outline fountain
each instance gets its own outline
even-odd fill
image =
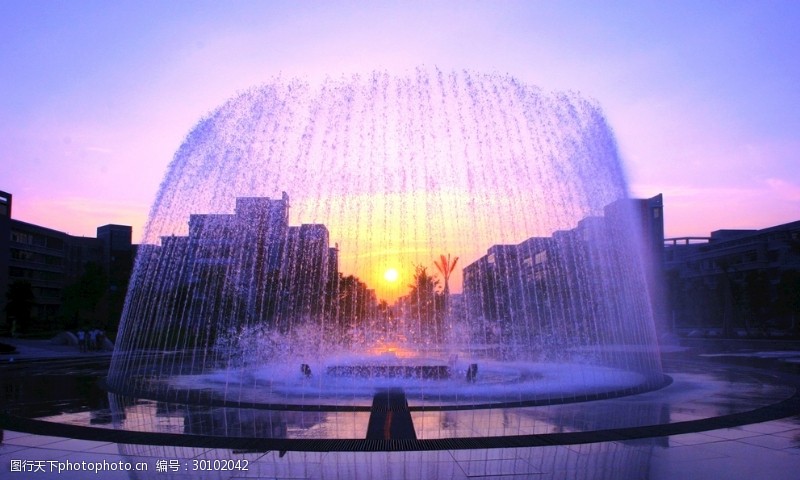
[[[337,429],[319,415],[374,410],[381,392],[391,392],[389,405],[403,405],[403,412],[504,408],[590,400],[651,390],[664,384],[633,218],[624,207],[627,191],[614,139],[598,107],[576,94],[547,93],[506,76],[421,69],[401,77],[383,73],[326,81],[316,87],[299,81],[277,81],[242,93],[200,121],[174,156],[151,212],[133,273],[107,383],[113,393],[189,405],[252,411],[268,425],[286,412],[311,418],[301,429],[303,438],[365,438],[362,431]],[[431,265],[443,252],[459,256],[460,262],[445,286]],[[277,436],[285,436],[295,420],[284,419]],[[214,428],[214,435],[235,435],[230,430]]]
[[[242,474],[262,478],[462,478],[511,474],[547,478],[634,478],[686,476],[686,452],[713,451],[714,462],[730,463],[721,453],[740,455],[758,431],[788,433],[797,427],[777,420],[800,412],[799,379],[779,366],[752,365],[738,357],[755,354],[748,343],[727,363],[701,351],[665,351],[663,376],[637,243],[637,233],[612,135],[597,107],[577,95],[545,93],[505,76],[421,69],[406,77],[383,74],[326,81],[319,86],[279,81],[240,94],[199,122],[176,154],[155,202],[137,259],[112,360],[93,356],[2,363],[0,390],[5,392],[0,418],[4,452],[36,468],[65,459],[152,467],[126,473],[132,478],[233,478]],[[701,446],[680,434],[715,430]],[[746,434],[742,444],[718,446]],[[776,448],[766,462],[786,456]],[[776,435],[754,437],[774,445]],[[748,431],[734,428],[769,421]]]

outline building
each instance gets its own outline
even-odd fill
[[[665,240],[664,255],[671,320],[676,331],[683,333],[698,331],[705,335],[735,336],[739,335],[798,334],[800,318],[800,220],[759,230],[716,230],[707,237],[692,237],[670,238]]]
[[[623,324],[615,325],[623,315],[618,310],[620,301],[633,308],[643,288],[650,297],[653,310],[664,307],[661,298],[663,227],[663,210],[662,195],[647,199],[625,199],[606,206],[602,217],[583,218],[573,230],[555,231],[551,237],[532,237],[516,245],[497,245],[490,247],[485,255],[463,269],[464,306],[467,317],[484,325],[484,334],[489,341],[498,336],[504,341],[520,341],[529,345],[533,335],[583,338],[613,337],[613,341],[624,342],[626,334]],[[637,255],[643,262],[631,261],[630,245],[643,245]],[[616,319],[605,322],[595,322],[588,320],[601,317]],[[606,331],[597,331],[603,324],[607,325]],[[637,304],[634,308],[651,308]],[[613,297],[617,305],[608,300]],[[609,295],[616,288],[617,293]]]
[[[0,313],[4,321],[0,323],[5,323],[6,315],[6,304],[8,288],[8,277],[10,258],[10,238],[11,226],[12,204],[12,195],[6,192],[0,191]]]
[[[329,281],[330,258],[329,235],[327,228],[320,224],[305,224],[289,227],[286,240],[281,283],[286,292],[284,296],[286,302],[282,307],[282,311],[295,318],[309,318],[321,315],[324,309],[326,293],[326,287]]]
[[[13,195],[0,191],[0,287],[3,293],[0,306],[6,328],[15,328],[15,334],[30,331],[50,331],[65,328],[77,328],[88,321],[95,326],[113,330],[116,326],[132,265],[134,247],[131,242],[131,227],[118,225],[101,226],[97,230],[97,238],[72,236],[66,233],[11,218]],[[30,295],[23,313],[13,307],[8,310],[9,297],[22,295]],[[14,318],[21,315],[29,319]]]
[[[202,330],[201,325],[226,325],[228,329],[243,325],[268,324],[288,329],[292,323],[319,317],[324,313],[331,275],[338,267],[337,250],[329,248],[329,232],[323,224],[308,224],[289,226],[288,218],[290,203],[285,191],[280,199],[255,197],[237,198],[234,214],[190,214],[188,236],[163,237],[161,247],[149,250],[148,255],[158,256],[146,264],[158,266],[153,269],[152,289],[165,295],[165,303],[170,298],[180,298],[188,304],[176,310],[185,312],[186,323]]]
[[[132,226],[109,224],[97,228],[97,239],[102,251],[102,259],[101,263],[104,267],[105,272],[112,282],[112,288],[118,289],[127,284],[128,277],[120,278],[119,274],[127,272],[129,275],[133,260],[134,250],[132,240]]]
[[[515,313],[520,312],[526,302],[525,295],[521,293],[527,284],[524,279],[532,278],[531,257],[537,254],[521,244],[519,245],[494,245],[488,249],[487,254],[463,269],[463,286],[467,312],[472,318],[481,318],[488,322],[495,324],[504,323],[507,327],[514,323]]]
[[[665,276],[663,248],[665,235],[664,228],[664,220],[663,197],[661,193],[651,198],[645,199],[624,199],[613,203],[604,209],[604,216],[611,225],[617,225],[622,222],[626,214],[634,223],[633,233],[639,236],[638,243],[641,249],[639,255],[642,260],[654,320],[658,331],[663,333],[671,330],[670,316],[664,280]]]

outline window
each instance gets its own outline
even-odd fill
[[[0,194],[0,216],[10,216],[10,197],[5,194]]]
[[[27,233],[23,232],[15,231],[11,231],[11,241],[14,242],[24,244],[31,244],[33,240],[31,235]]]
[[[527,258],[525,258],[523,262],[524,266],[528,267],[532,267],[533,265],[533,260],[529,257]]]

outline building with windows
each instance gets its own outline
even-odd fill
[[[686,237],[666,239],[664,249],[665,266],[671,318],[674,328],[682,334],[698,330],[704,335],[720,336],[767,335],[776,332],[795,335],[799,333],[800,311],[800,220],[759,230],[719,230],[712,232],[709,237]]]
[[[147,263],[163,266],[154,275],[154,288],[174,290],[164,294],[169,297],[186,299],[187,324],[250,325],[264,323],[288,328],[293,322],[318,317],[323,314],[331,278],[335,279],[338,266],[337,251],[329,247],[329,232],[323,224],[288,225],[289,198],[285,191],[280,199],[256,197],[237,198],[234,212],[230,214],[190,214],[188,236],[163,237],[160,246],[148,250],[148,255],[158,255],[161,260]]]
[[[3,293],[0,299],[0,311],[7,329],[14,325],[17,332],[32,331],[48,331],[63,328],[77,328],[79,323],[90,322],[99,327],[114,328],[131,271],[135,247],[131,242],[131,226],[107,225],[97,228],[97,238],[72,236],[66,233],[12,218],[12,194],[0,191],[0,287]],[[94,267],[97,273],[93,286],[97,291],[90,295],[86,291],[80,292],[80,283],[89,281],[84,276]],[[15,301],[27,303],[23,313],[14,306]],[[82,305],[71,304],[72,296],[81,296]],[[77,311],[65,312],[65,301]],[[91,296],[95,294],[97,302],[93,304]],[[29,318],[13,318],[21,315]],[[7,308],[10,301],[13,308]]]
[[[277,199],[254,197],[236,199],[235,211],[230,214],[190,214],[188,235],[163,237],[160,245],[133,245],[131,226],[111,224],[98,227],[96,237],[79,237],[12,218],[12,194],[0,191],[0,326],[18,333],[95,326],[111,331],[117,328],[136,254],[154,256],[159,260],[147,264],[157,267],[142,276],[143,281],[152,281],[152,295],[165,295],[165,301],[185,301],[187,316],[207,319],[215,315],[238,318],[244,321],[265,321],[285,326],[299,318],[311,318],[335,309],[335,296],[329,289],[338,285],[338,247],[330,247],[327,227],[319,224],[288,225],[289,199],[286,193]],[[10,288],[19,301],[7,309]],[[24,305],[24,310],[15,310],[15,306]]]
[[[543,335],[567,328],[575,330],[570,332],[558,331],[561,336],[600,335],[595,326],[581,324],[581,320],[604,315],[619,317],[602,309],[610,310],[612,306],[605,306],[610,277],[648,291],[656,320],[664,306],[662,286],[663,203],[661,194],[648,199],[623,199],[605,207],[603,216],[583,218],[574,229],[554,232],[551,237],[533,237],[515,245],[494,245],[488,249],[487,254],[463,268],[464,308],[469,318],[485,323],[486,335],[506,337],[529,342],[531,334]],[[642,259],[641,263],[625,261],[633,253],[628,250],[631,245],[641,245],[641,251],[636,252]],[[642,265],[641,269],[626,271],[633,265]]]

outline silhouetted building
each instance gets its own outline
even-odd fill
[[[651,198],[620,200],[609,205],[604,210],[604,216],[609,225],[615,225],[624,220],[624,214],[634,221],[634,233],[639,235],[639,244],[641,248],[639,255],[642,260],[654,319],[658,331],[666,332],[671,330],[671,325],[665,285],[665,277],[663,247],[664,243],[664,219],[663,196],[659,194]]]
[[[685,333],[700,329],[700,334],[730,336],[739,335],[798,334],[800,318],[800,220],[759,230],[716,230],[708,237],[686,237],[665,239],[665,265],[671,309],[671,320],[678,331]]]
[[[41,328],[55,328],[62,300],[62,291],[67,282],[67,278],[73,279],[77,274],[69,267],[78,267],[66,258],[68,251],[68,234],[20,221],[12,220],[9,246],[10,260],[7,275],[9,287],[14,283],[29,284],[32,292],[34,301],[30,312],[32,321]],[[90,257],[86,261],[95,261],[99,259]]]
[[[467,300],[467,310],[470,315],[480,317],[494,324],[501,324],[507,330],[515,321],[516,313],[520,312],[526,302],[522,295],[524,274],[522,266],[526,260],[521,258],[526,253],[520,245],[494,245],[488,249],[487,254],[463,269],[463,275],[464,295]]]
[[[516,245],[497,245],[490,247],[486,255],[463,268],[464,308],[469,317],[484,323],[486,337],[506,337],[529,344],[532,335],[546,336],[552,334],[577,338],[596,338],[603,335],[613,336],[615,341],[625,341],[625,331],[595,331],[598,327],[585,319],[603,315],[617,319],[625,315],[607,298],[615,295],[609,288],[639,289],[648,291],[653,305],[663,305],[661,298],[663,226],[663,210],[661,194],[649,199],[625,199],[606,206],[603,217],[589,217],[582,219],[574,229],[554,232],[552,237],[532,237]],[[629,260],[632,254],[641,256],[644,264],[642,270]],[[631,245],[642,244],[641,252],[629,252]]]
[[[207,323],[212,318],[234,319],[238,325],[268,323],[287,329],[294,321],[320,316],[325,308],[326,292],[333,271],[338,267],[337,250],[329,248],[329,236],[326,226],[318,224],[288,225],[289,198],[285,191],[280,199],[252,197],[237,198],[234,214],[191,214],[188,237],[162,237],[162,248],[157,253],[164,260],[155,264],[173,265],[164,269],[164,283],[186,289],[185,296],[191,300],[187,310],[190,321]]]
[[[304,224],[298,227],[289,227],[288,231],[281,275],[281,283],[285,293],[284,297],[285,303],[281,310],[295,318],[308,318],[319,315],[323,312],[325,300],[325,291],[329,278],[329,265],[330,257],[329,236],[327,228],[320,224]]]
[[[6,317],[6,303],[8,288],[8,277],[10,258],[10,238],[11,224],[12,202],[12,195],[6,192],[0,191],[0,314],[4,320]]]
[[[131,226],[108,225],[97,228],[98,238],[72,236],[66,233],[11,218],[12,195],[0,191],[0,287],[3,293],[0,302],[0,310],[9,328],[11,319],[7,307],[9,290],[14,284],[12,296],[28,293],[32,295],[25,325],[17,325],[22,330],[48,330],[79,327],[78,323],[89,323],[96,326],[112,329],[116,326],[132,265],[133,249],[131,242]],[[85,292],[91,286],[92,292]]]
[[[237,198],[234,214],[190,214],[188,237],[162,237],[162,248],[158,253],[163,260],[155,264],[165,265],[164,274],[168,277],[160,279],[167,287],[186,290],[190,303],[186,314],[196,322],[207,323],[216,316],[237,318],[240,323],[252,323],[258,320],[272,319],[279,307],[280,291],[280,277],[288,227],[289,198],[284,192],[281,199],[249,197]]]
[[[113,277],[116,272],[130,272],[132,265],[133,257],[132,230],[132,226],[109,224],[97,228],[97,239],[101,245],[103,258],[101,263],[105,266],[106,275]],[[112,283],[115,288],[119,287],[122,281],[127,282],[127,278],[123,279],[114,278]]]

